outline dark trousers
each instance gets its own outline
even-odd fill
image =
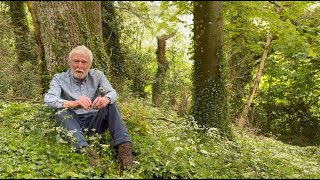
[[[108,128],[112,138],[112,146],[115,147],[119,144],[126,142],[131,142],[128,132],[123,122],[118,106],[114,103],[106,106],[107,107],[102,108],[97,112],[90,113],[81,115],[77,115],[72,109],[67,109],[60,111],[56,113],[57,125],[66,128],[68,132],[72,132],[72,135],[75,140],[75,147],[80,148],[85,146],[89,146],[85,138],[84,134],[84,130],[87,129],[87,133],[89,136],[95,133],[99,133],[100,134],[104,133]],[[66,139],[69,143],[71,142],[70,138],[66,137]]]

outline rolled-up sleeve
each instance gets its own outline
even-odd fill
[[[50,83],[50,87],[48,91],[45,95],[44,100],[44,104],[45,104],[52,108],[57,109],[62,109],[63,107],[63,102],[67,101],[61,98],[60,98],[62,90],[59,84],[59,82],[56,76],[54,76],[54,77]]]
[[[102,75],[100,79],[100,82],[99,83],[102,88],[103,86],[103,88],[105,92],[105,97],[109,97],[111,101],[110,104],[113,104],[118,99],[118,95],[115,89],[113,88],[105,75],[105,74],[102,73]]]

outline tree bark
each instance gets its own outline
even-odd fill
[[[33,7],[32,3],[29,1],[27,1],[27,3],[28,9],[31,15],[34,27],[34,36],[36,41],[37,47],[37,53],[38,71],[38,80],[42,90],[42,91],[39,93],[44,94],[44,82],[43,78],[44,70],[44,53],[43,44],[41,38],[40,26],[38,20],[37,13]]]
[[[194,2],[194,35],[193,39],[195,44],[194,51],[194,78],[193,82],[194,86],[193,94],[192,115],[199,124],[208,127],[213,127],[218,128],[221,134],[228,137],[232,137],[230,125],[230,117],[228,106],[229,93],[226,87],[228,76],[228,69],[226,60],[224,56],[223,47],[223,2],[219,1],[201,1],[197,2]]]
[[[121,48],[119,37],[118,28],[116,20],[116,17],[114,5],[114,1],[103,1],[101,2],[102,8],[102,22],[103,36],[106,47],[106,50],[108,55],[110,59],[111,65],[110,69],[111,71],[111,77],[114,88],[119,92],[122,92],[123,90],[124,81],[125,77],[125,67],[124,58],[122,53]]]
[[[24,7],[24,1],[10,1],[8,2],[10,9],[9,13],[10,11],[11,23],[14,27],[13,31],[15,36],[15,47],[17,54],[19,65],[22,65],[25,61],[29,61],[33,64],[36,64],[36,55],[34,50],[33,49],[34,45],[29,41],[31,41],[30,37],[29,39],[30,31],[27,25],[26,13]],[[18,71],[20,71],[20,66],[18,66]]]
[[[176,32],[174,32],[172,33],[167,35],[157,36],[157,40],[158,48],[156,54],[157,54],[158,66],[157,71],[152,88],[152,101],[154,105],[159,106],[161,105],[164,99],[162,94],[163,92],[165,79],[166,79],[167,70],[169,69],[169,64],[166,59],[165,55],[166,47],[166,40],[167,40],[175,36]]]
[[[71,49],[79,45],[85,45],[93,52],[94,62],[94,67],[104,68],[103,55],[103,47],[101,17],[101,4],[99,1],[95,2],[90,1],[61,1],[57,2],[49,1],[31,1],[32,4],[37,14],[37,19],[33,22],[39,22],[40,36],[44,51],[45,67],[51,77],[57,72],[65,70],[68,68],[68,56]]]

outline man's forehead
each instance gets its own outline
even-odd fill
[[[84,60],[82,59],[89,60],[89,55],[85,53],[76,53],[78,52],[72,54],[72,59],[79,59]]]

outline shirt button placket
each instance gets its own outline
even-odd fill
[[[84,87],[84,85],[82,83],[80,86],[80,92],[82,96],[85,96]]]

